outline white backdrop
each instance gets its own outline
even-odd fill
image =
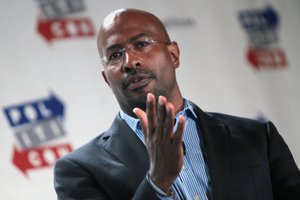
[[[184,96],[195,102],[204,110],[232,114],[252,118],[268,119],[274,122],[292,151],[296,161],[300,166],[300,150],[298,145],[300,140],[300,39],[300,0],[279,0],[261,1],[238,0],[216,1],[192,0],[188,1],[172,0],[153,1],[137,0],[116,1],[82,0],[32,0],[28,1],[2,0],[0,4],[0,24],[1,28],[0,45],[0,125],[1,170],[0,179],[3,199],[56,199],[53,187],[53,162],[60,156],[85,143],[109,127],[118,109],[114,96],[101,77],[101,65],[96,46],[96,32],[103,18],[111,11],[121,7],[131,7],[145,9],[159,16],[166,24],[172,39],[178,42],[181,49],[181,67],[177,70],[178,80]],[[250,63],[247,54],[251,46],[254,51],[256,67]],[[244,16],[242,22],[239,16]]]

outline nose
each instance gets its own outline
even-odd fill
[[[135,51],[130,48],[126,48],[125,50],[124,48],[124,58],[123,66],[122,68],[125,73],[129,73],[134,74],[136,73],[136,68],[140,67],[141,65],[142,60],[138,53],[134,52]]]

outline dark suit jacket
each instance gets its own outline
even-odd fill
[[[265,200],[278,199],[283,200],[300,199],[300,173],[287,146],[271,122],[263,122],[221,114],[205,113],[193,105],[198,116],[205,155],[211,181],[212,199],[217,200]],[[148,155],[144,145],[121,118],[117,116],[112,125],[108,130],[88,143],[57,161],[55,167],[55,188],[59,199],[102,199],[125,200],[129,199],[144,200],[158,199],[153,190],[145,178],[146,173],[149,167]]]

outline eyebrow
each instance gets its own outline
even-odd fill
[[[122,47],[120,46],[124,44],[130,43],[137,40],[138,39],[145,36],[149,36],[145,33],[142,33],[138,34],[134,36],[129,39],[124,43],[120,44],[119,42],[119,44],[115,44],[110,46],[105,50],[106,52],[110,50],[111,49],[118,48]]]

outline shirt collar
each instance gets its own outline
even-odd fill
[[[125,113],[121,110],[120,112],[120,116],[129,126],[133,131],[136,131],[137,127],[137,126],[139,123],[139,119],[137,118],[135,118]]]

